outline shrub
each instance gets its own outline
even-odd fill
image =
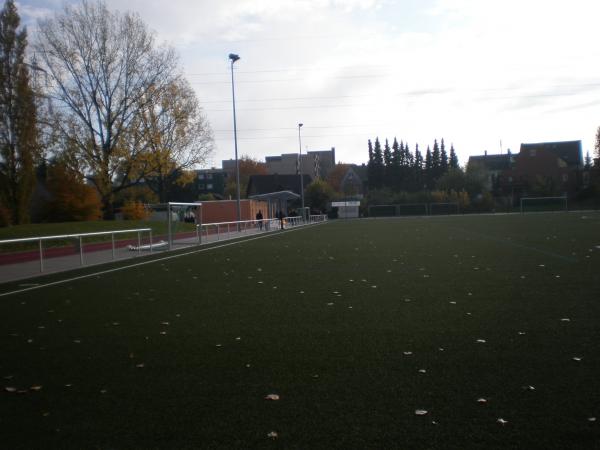
[[[149,218],[149,211],[145,207],[143,203],[135,201],[126,201],[121,210],[124,220],[143,220]]]

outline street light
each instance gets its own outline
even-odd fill
[[[229,57],[231,61],[231,77],[232,93],[233,113],[234,135],[235,158],[236,170],[236,189],[237,211],[237,215],[238,229],[240,226],[241,217],[240,194],[240,187],[239,166],[237,140],[236,112],[235,109],[235,99],[234,78],[233,65],[236,61],[240,59],[239,55],[231,53],[230,52]]]
[[[303,122],[298,124],[299,147],[299,170],[300,178],[301,198],[302,216],[303,222],[305,219],[305,209],[304,199],[303,176],[302,171],[301,148],[301,135],[300,131],[302,126],[303,126]]]

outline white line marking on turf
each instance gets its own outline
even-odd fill
[[[233,242],[213,246],[209,248],[203,248],[175,255],[166,256],[161,258],[120,267],[92,273],[80,276],[39,285],[33,286],[18,290],[0,293],[0,297],[27,292],[47,287],[50,287],[75,281],[96,276],[103,275],[119,271],[173,259],[194,254],[244,243],[260,239],[276,236],[287,233],[301,230],[329,222],[320,222],[320,223],[309,225],[302,227],[284,230],[278,233],[272,233],[250,238],[237,240]]]

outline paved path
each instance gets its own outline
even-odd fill
[[[47,274],[61,272],[111,262],[137,258],[149,255],[151,251],[147,249],[139,251],[132,251],[125,247],[115,249],[114,259],[112,249],[86,252],[84,245],[83,264],[79,253],[43,259],[43,272],[39,260],[20,262],[0,265],[0,283],[21,280]],[[222,232],[218,235],[214,234],[203,235],[199,244],[196,236],[173,240],[172,250],[176,250],[192,246],[205,245],[219,241],[260,234],[267,231],[254,228],[238,232],[233,229],[229,232]],[[165,246],[158,249],[153,249],[152,253],[166,253],[169,247]],[[158,243],[155,238],[154,243]]]

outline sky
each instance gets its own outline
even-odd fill
[[[472,155],[518,152],[521,143],[569,140],[582,140],[583,154],[593,154],[595,133],[600,123],[600,4],[597,0],[168,0],[107,0],[109,8],[137,12],[159,39],[176,48],[185,75],[194,88],[215,133],[215,151],[207,166],[221,167],[221,160],[234,157],[230,53],[240,54],[234,70],[239,154],[263,160],[266,155],[335,148],[337,162],[364,164],[368,162],[367,140],[403,139],[414,153],[416,143],[422,152],[437,139],[455,147],[462,165]],[[36,21],[76,1],[22,0],[16,2],[22,18],[34,40]],[[300,144],[297,123],[303,123]]]

